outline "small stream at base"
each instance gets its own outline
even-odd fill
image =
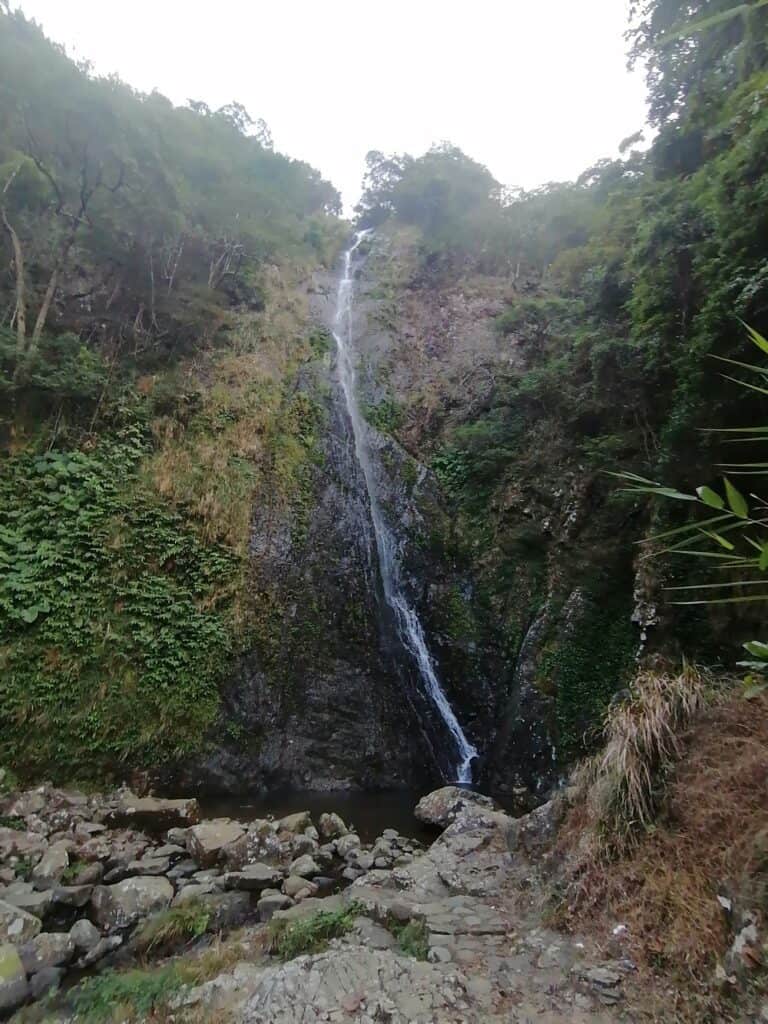
[[[271,791],[267,796],[257,796],[250,800],[235,796],[198,796],[202,818],[227,817],[242,821],[271,816],[276,819],[300,811],[309,811],[316,823],[321,813],[334,812],[340,815],[347,825],[359,835],[363,843],[371,843],[387,828],[392,828],[402,835],[429,844],[436,838],[438,831],[418,821],[413,812],[418,801],[425,794],[421,791],[401,790],[370,792],[342,790],[321,792],[300,790]]]

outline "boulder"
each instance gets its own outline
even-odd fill
[[[309,811],[301,811],[284,817],[278,821],[278,831],[294,833],[301,833],[307,828],[312,826],[312,819]]]
[[[55,967],[51,966],[44,968],[33,976],[29,982],[29,994],[33,1000],[39,1000],[46,996],[54,994],[59,988],[66,970],[62,967]]]
[[[453,822],[465,811],[483,809],[490,811],[500,810],[494,799],[464,788],[455,786],[445,786],[428,794],[419,801],[414,811],[416,818],[425,823],[445,828]]]
[[[259,891],[280,884],[283,875],[280,870],[265,864],[255,864],[245,866],[242,871],[229,873],[224,876],[224,882],[225,888],[243,891]]]
[[[258,915],[261,922],[265,922],[270,921],[275,912],[289,908],[293,902],[290,896],[280,893],[270,893],[262,895],[257,904]]]
[[[285,895],[295,899],[300,893],[304,892],[308,895],[315,895],[317,891],[318,887],[307,879],[297,875],[291,875],[283,882],[283,890]]]
[[[231,844],[236,843],[245,833],[245,829],[240,823],[225,819],[216,819],[193,826],[190,830],[187,842],[187,848],[192,857],[203,867],[209,867],[216,863],[222,855],[223,849]]]
[[[36,936],[41,930],[41,921],[35,916],[22,909],[0,899],[0,943],[13,943],[17,945],[22,945]]]
[[[350,855],[352,850],[360,847],[361,843],[360,837],[353,833],[349,833],[336,841],[336,851],[338,856],[343,859],[347,859]]]
[[[79,909],[85,906],[91,898],[93,892],[94,886],[90,885],[80,885],[76,886],[60,886],[53,891],[53,896],[54,902],[65,906]]]
[[[179,891],[173,899],[172,904],[175,907],[187,902],[194,900],[198,900],[201,896],[213,894],[217,889],[211,881],[207,883],[194,883],[187,885]]]
[[[237,927],[245,921],[251,912],[251,902],[248,892],[228,892],[226,893],[213,893],[200,896],[198,901],[209,913],[207,931],[216,931]]]
[[[229,870],[239,870],[248,864],[261,863],[279,863],[283,853],[283,848],[279,838],[276,833],[274,824],[265,820],[257,820],[248,825],[246,833],[236,840],[222,848],[221,855],[221,860]]]
[[[32,975],[48,967],[59,967],[69,962],[75,956],[75,945],[70,935],[65,932],[60,933],[40,933],[29,942],[20,947],[18,951],[27,974]]]
[[[123,939],[121,935],[113,935],[102,938],[76,962],[75,966],[79,969],[84,969],[89,967],[96,963],[109,953],[114,951],[122,945]]]
[[[48,848],[32,872],[32,881],[37,890],[49,890],[57,886],[69,865],[68,843],[63,841],[55,843]]]
[[[318,842],[308,835],[303,834],[294,835],[291,840],[290,845],[291,852],[294,858],[304,854],[315,855],[319,847]]]
[[[126,928],[140,919],[169,906],[173,895],[173,887],[167,879],[147,876],[136,876],[110,886],[99,886],[94,890],[91,902],[96,923],[110,930]]]
[[[27,999],[29,992],[26,973],[16,947],[11,944],[0,944],[0,1015],[11,1012],[19,1006]]]
[[[325,813],[320,816],[318,823],[318,829],[321,836],[326,840],[338,838],[347,835],[349,831],[343,820],[338,814],[332,813]]]
[[[290,874],[296,876],[308,878],[321,873],[321,869],[313,858],[309,855],[305,854],[293,860],[290,865]]]
[[[94,948],[101,938],[101,934],[97,927],[88,920],[84,918],[75,923],[70,930],[69,935],[73,943],[77,953],[84,953],[89,951]]]
[[[160,833],[176,828],[185,828],[196,824],[200,819],[199,805],[196,799],[163,799],[152,797],[139,797],[128,791],[122,794],[116,807],[106,813],[105,820],[110,826],[139,829],[154,833]]]
[[[51,891],[39,892],[34,891],[30,883],[14,883],[4,890],[0,891],[0,899],[41,919],[49,912],[55,896]]]

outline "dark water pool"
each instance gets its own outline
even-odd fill
[[[202,818],[227,817],[245,821],[270,815],[277,818],[299,811],[309,811],[316,822],[320,814],[333,811],[339,814],[348,826],[352,826],[364,842],[371,842],[387,828],[392,828],[406,836],[429,844],[439,832],[422,824],[413,816],[413,809],[424,792],[405,790],[374,792],[331,791],[327,792],[292,790],[254,797],[251,801],[245,797],[199,797]]]

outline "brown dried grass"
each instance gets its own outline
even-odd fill
[[[563,846],[570,847],[571,874],[558,917],[568,926],[608,936],[617,922],[627,925],[627,948],[643,973],[661,973],[673,982],[675,1010],[663,1020],[731,1020],[731,1014],[712,985],[715,964],[730,942],[727,920],[716,896],[724,891],[734,895],[739,904],[768,912],[768,696],[748,701],[732,690],[721,695],[695,723],[674,738],[679,761],[667,781],[665,797],[642,833],[614,859],[606,858],[601,843],[581,841],[576,851],[577,836],[589,835],[591,813],[585,801],[576,802],[563,835]]]

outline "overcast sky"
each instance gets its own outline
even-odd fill
[[[115,72],[132,85],[147,92],[155,87],[176,102],[199,98],[215,108],[235,99],[270,125],[277,149],[312,163],[341,190],[348,205],[357,200],[367,150],[420,153],[436,141],[449,140],[483,163],[504,184],[526,186],[574,177],[600,157],[614,155],[621,140],[641,128],[645,119],[644,87],[640,73],[629,74],[625,65],[626,0],[311,0],[130,0],[15,0],[74,56],[90,58],[98,72]]]

